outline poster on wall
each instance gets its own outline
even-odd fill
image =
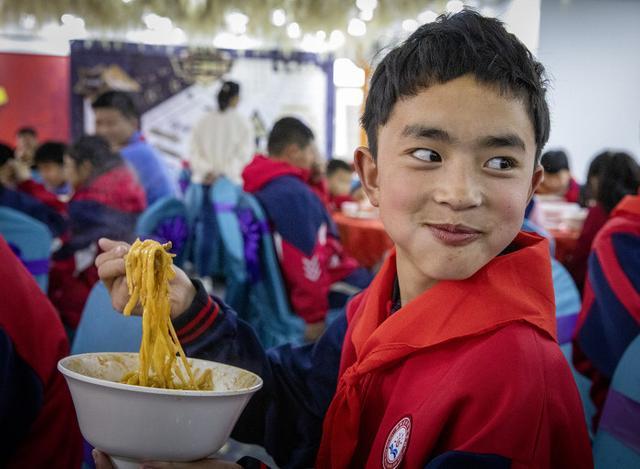
[[[69,58],[65,57],[36,54],[29,54],[2,52],[0,56],[0,133],[0,141],[13,146],[15,139],[15,134],[18,129],[25,126],[34,128],[38,133],[40,141],[52,140],[67,141],[69,136],[69,117],[68,113],[69,93],[68,89],[69,77]]]
[[[136,98],[141,112],[141,127],[146,139],[161,151],[170,165],[178,169],[182,159],[189,159],[189,140],[192,127],[207,112],[217,107],[216,96],[222,80],[234,80],[242,86],[238,110],[250,120],[259,139],[258,145],[264,147],[267,131],[278,118],[289,115],[301,118],[313,129],[319,147],[330,157],[333,146],[333,113],[334,91],[332,78],[333,57],[300,52],[287,54],[275,51],[233,51],[210,49],[195,49],[106,42],[74,41],[71,46],[72,118],[74,137],[87,133],[93,133],[94,126],[91,102],[99,93],[112,89],[130,92]]]

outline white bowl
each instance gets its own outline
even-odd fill
[[[65,377],[72,396],[82,434],[91,445],[110,455],[117,468],[138,467],[139,462],[147,460],[164,461],[191,461],[208,457],[221,448],[228,438],[236,422],[251,396],[262,387],[262,379],[251,372],[227,365],[203,360],[188,359],[195,369],[211,369],[213,373],[214,391],[194,391],[151,388],[118,383],[124,374],[138,368],[138,353],[90,353],[69,356],[59,361],[58,368]]]

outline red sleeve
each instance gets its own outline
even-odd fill
[[[33,278],[13,254],[0,235],[0,276],[1,280],[0,324],[14,343],[15,351],[37,376],[41,382],[44,390],[43,399],[37,415],[27,434],[13,451],[13,457],[8,464],[8,468],[41,467],[61,467],[76,468],[80,467],[82,455],[82,444],[73,403],[63,376],[56,369],[58,360],[68,355],[68,341],[57,312],[41,291]]]
[[[44,204],[52,208],[61,214],[67,214],[67,204],[59,200],[56,195],[46,190],[44,186],[32,180],[28,180],[19,184],[18,187],[20,191],[28,194],[35,198]]]

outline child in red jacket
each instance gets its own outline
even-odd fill
[[[422,26],[381,61],[373,75],[362,121],[370,146],[357,148],[354,161],[364,188],[396,246],[369,287],[349,303],[346,316],[335,320],[316,345],[260,350],[247,325],[239,321],[223,303],[206,296],[199,284],[189,283],[181,272],[174,283],[173,321],[188,354],[231,363],[260,373],[265,387],[255,395],[235,427],[234,438],[263,445],[281,467],[356,468],[436,468],[471,467],[494,468],[589,468],[593,465],[583,412],[571,372],[556,342],[555,311],[548,243],[536,235],[520,233],[525,209],[543,175],[538,157],[548,138],[549,122],[543,67],[500,22],[466,10]],[[115,305],[121,308],[127,298],[123,258],[127,246],[101,241],[107,252],[98,259],[99,273],[111,291]],[[221,467],[217,461],[201,461],[197,467]]]

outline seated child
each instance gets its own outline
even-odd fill
[[[65,143],[49,141],[42,144],[35,152],[34,161],[35,166],[47,190],[57,195],[68,195],[71,189],[66,177],[64,170],[64,156],[66,149]]]
[[[545,195],[556,195],[562,197],[565,201],[576,203],[580,200],[580,187],[570,174],[569,160],[565,152],[561,150],[555,151],[549,151],[543,154],[541,159],[541,163],[544,169],[544,179],[538,188],[537,193]]]
[[[31,171],[27,165],[15,159],[13,150],[6,145],[0,143],[0,206],[4,206],[21,212],[45,224],[49,229],[53,237],[61,237],[67,229],[67,222],[65,218],[66,208],[64,204],[45,194],[45,188],[31,180]]]
[[[588,208],[588,213],[575,247],[567,261],[567,266],[580,290],[582,291],[587,271],[587,264],[593,241],[600,230],[609,218],[609,214],[625,196],[637,193],[640,182],[640,167],[631,155],[621,152],[609,152],[607,158],[602,163],[595,192],[595,203]]]
[[[597,430],[599,420],[615,368],[627,347],[640,332],[640,256],[640,195],[629,195],[620,202],[612,212],[610,218],[596,236],[592,246],[582,308],[574,337],[573,361],[576,369],[593,381],[590,394],[597,410],[592,422],[593,430]]]
[[[218,300],[208,297],[200,285],[179,272],[172,284],[172,319],[188,355],[233,363],[262,375],[265,384],[240,417],[233,434],[237,440],[262,444],[281,467],[356,468],[442,468],[446,467],[519,468],[592,468],[591,448],[577,390],[567,363],[558,347],[548,243],[536,234],[520,233],[525,209],[542,177],[539,155],[549,136],[549,117],[545,94],[544,68],[515,36],[507,32],[499,21],[467,10],[423,25],[382,60],[373,75],[362,121],[370,146],[357,148],[354,160],[364,188],[396,246],[369,287],[349,302],[346,315],[335,320],[315,345],[261,350],[250,328]],[[104,252],[96,262],[117,309],[128,299],[123,259],[127,246],[103,239]],[[196,467],[214,467],[215,462],[198,462]]]
[[[125,163],[119,154],[112,152],[106,140],[96,136],[85,136],[76,141],[67,151],[65,163],[69,183],[73,186],[74,194],[68,204],[69,233],[61,248],[53,254],[54,261],[50,274],[49,297],[59,311],[66,327],[71,331],[77,327],[84,304],[91,289],[97,280],[96,270],[93,263],[98,251],[97,242],[101,236],[110,236],[131,241],[135,238],[135,226],[138,217],[146,207],[145,194],[134,173]]]
[[[313,132],[299,119],[286,117],[276,122],[268,138],[268,156],[256,155],[250,164],[243,170],[244,190],[254,194],[263,207],[271,224],[281,267],[293,310],[305,320],[308,332],[307,338],[314,341],[323,330],[325,318],[330,307],[329,291],[332,284],[339,281],[345,282],[361,288],[369,284],[370,276],[364,269],[358,269],[357,262],[345,254],[339,241],[337,232],[330,215],[315,189],[309,186],[310,172],[317,158]]]
[[[340,159],[334,158],[327,165],[327,178],[330,197],[331,208],[334,210],[340,210],[342,203],[355,200],[350,195],[353,171],[350,165],[346,162]]]

